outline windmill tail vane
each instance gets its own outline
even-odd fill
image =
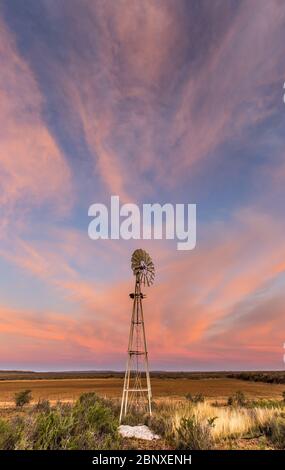
[[[130,411],[134,410],[139,411],[148,411],[151,416],[151,400],[152,396],[149,370],[148,355],[143,312],[143,300],[145,297],[141,290],[142,285],[150,286],[153,282],[155,274],[154,265],[151,258],[148,253],[141,249],[137,249],[133,254],[131,260],[131,265],[135,279],[135,292],[129,295],[133,301],[133,305],[128,345],[128,352],[121,405],[120,420]]]

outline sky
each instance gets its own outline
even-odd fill
[[[142,248],[151,253],[156,269],[155,284],[147,289],[144,304],[150,366],[152,370],[231,370],[284,369],[285,317],[285,154],[285,105],[283,101],[285,74],[285,4],[283,0],[19,0],[0,0],[0,369],[53,370],[123,370],[125,366],[131,304],[128,294],[133,290],[134,278],[129,264],[133,249]],[[111,195],[119,195],[121,203],[197,203],[197,245],[193,251],[177,251],[175,241],[155,240],[92,240],[88,238],[88,207],[95,202],[109,204]]]

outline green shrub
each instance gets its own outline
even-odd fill
[[[236,391],[234,395],[229,397],[227,402],[229,406],[245,406],[247,402],[244,394],[242,391]]]
[[[5,421],[1,419],[0,420],[0,449],[3,450],[11,450],[15,449],[16,444],[18,437],[18,433],[13,429],[12,425]]]
[[[179,450],[189,449],[190,450],[207,450],[211,448],[213,444],[211,433],[211,427],[214,425],[209,423],[201,423],[194,417],[192,418],[182,418],[179,427],[175,430],[177,431],[176,444],[176,448]]]
[[[247,402],[246,405],[249,408],[254,408],[273,409],[283,409],[285,405],[285,404],[283,401],[270,399],[261,399],[259,400],[252,400]]]
[[[42,412],[37,415],[34,425],[34,428],[31,436],[33,444],[33,449],[49,450],[64,449],[68,449],[68,444],[72,433],[74,422],[71,414],[67,415],[62,414],[59,410],[56,409],[48,413]]]
[[[201,394],[192,395],[191,393],[187,393],[186,395],[186,399],[191,402],[194,403],[201,403],[205,401],[205,399],[204,395],[200,393]]]
[[[146,413],[135,411],[131,412],[133,413],[130,412],[125,416],[122,418],[122,424],[125,425],[135,426],[138,425],[145,424],[148,419],[148,415],[144,414]]]
[[[38,412],[44,412],[48,413],[50,410],[51,409],[49,400],[44,399],[41,399],[34,405],[33,410],[33,411]]]
[[[87,407],[89,407],[89,406],[99,402],[100,401],[102,401],[102,398],[97,395],[96,393],[92,392],[85,392],[87,393],[83,393],[78,399],[76,403],[78,406],[78,404],[83,405]]]
[[[17,407],[21,407],[21,408],[26,404],[30,403],[31,399],[32,399],[31,390],[23,390],[25,391],[21,391],[15,394],[14,398],[16,406]]]
[[[285,449],[285,420],[284,416],[278,416],[270,421],[266,427],[265,432],[270,440],[277,448],[281,449]]]
[[[99,397],[94,393],[93,394],[87,393],[88,394],[83,394],[75,404],[73,412],[77,427],[83,427],[87,425],[92,429],[101,434],[107,433],[114,434],[116,433],[118,425],[118,421],[113,412],[111,408],[106,404],[105,400]]]
[[[119,447],[120,441],[118,433],[118,418],[110,407],[108,402],[94,394],[83,394],[76,403],[72,411],[75,425],[73,436],[74,436],[70,444],[70,448],[85,449],[99,449],[103,450],[108,449],[115,449]]]
[[[173,428],[173,422],[172,417],[167,411],[165,412],[162,411],[158,414],[153,414],[152,416],[148,416],[146,423],[154,432],[165,439],[171,443],[172,443],[174,439]]]

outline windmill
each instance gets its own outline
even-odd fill
[[[128,295],[133,300],[133,304],[128,346],[128,355],[124,380],[120,417],[120,422],[129,410],[146,410],[151,416],[151,389],[148,360],[148,356],[145,332],[143,310],[143,300],[145,297],[141,290],[142,285],[150,286],[153,282],[155,274],[154,265],[151,258],[147,252],[141,249],[134,250],[131,260],[131,265],[135,279],[135,292]]]

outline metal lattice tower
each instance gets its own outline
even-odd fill
[[[120,422],[125,415],[131,410],[146,411],[151,415],[151,387],[149,371],[148,356],[143,313],[143,303],[144,295],[141,290],[141,286],[146,285],[150,286],[153,282],[155,273],[153,263],[150,256],[143,249],[138,249],[132,254],[131,264],[133,272],[136,278],[135,285],[135,292],[130,294],[130,298],[133,299],[133,305],[128,346],[128,355],[123,388],[120,417]]]

